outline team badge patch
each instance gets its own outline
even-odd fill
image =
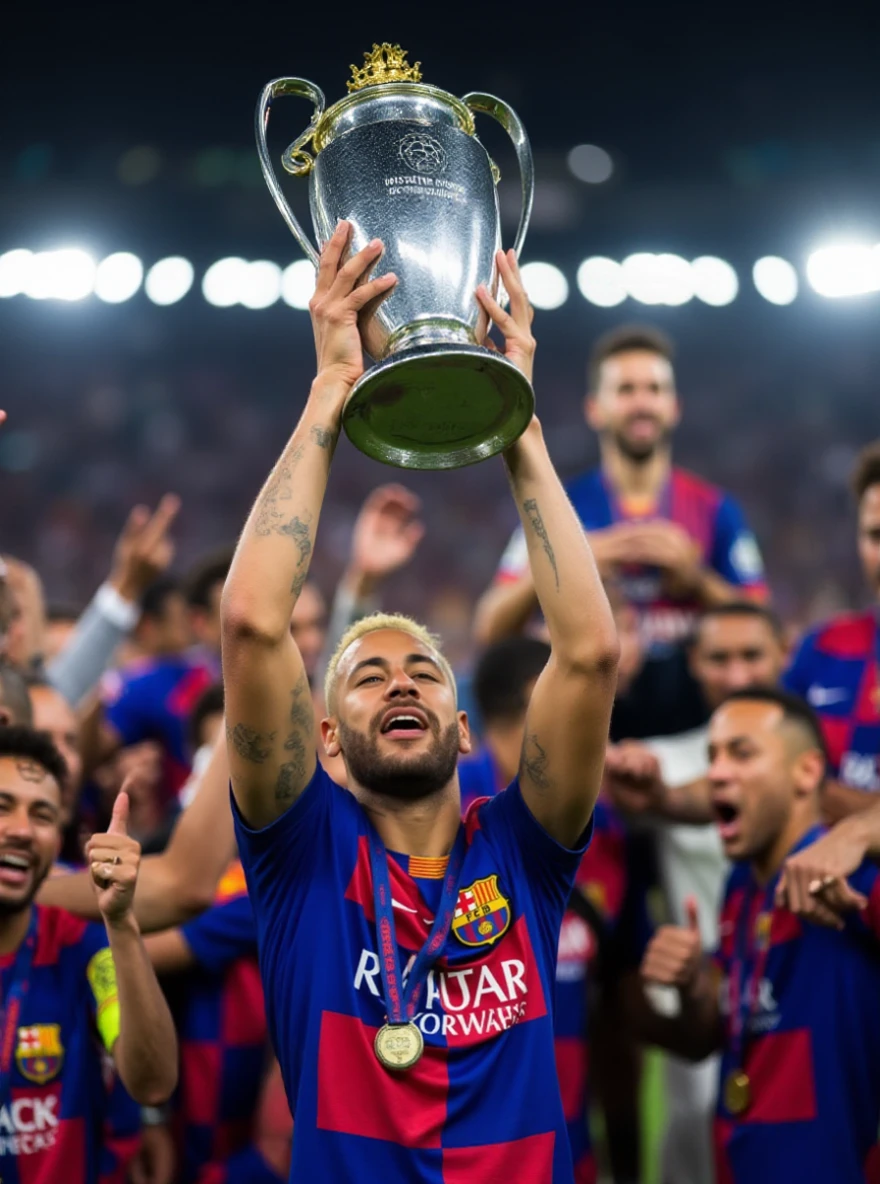
[[[58,1075],[63,1064],[64,1052],[60,1037],[60,1024],[42,1024],[19,1028],[17,1034],[16,1061],[20,1072],[26,1079],[37,1084],[44,1084]]]
[[[510,902],[499,890],[497,873],[488,877],[477,880],[471,885],[460,889],[452,922],[452,928],[455,935],[463,944],[472,947],[492,944],[506,932],[511,922]]]

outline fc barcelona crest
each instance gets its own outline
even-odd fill
[[[451,928],[456,936],[465,946],[476,947],[493,944],[508,930],[511,919],[510,901],[499,891],[497,873],[485,878],[476,880],[471,886],[460,888]]]
[[[42,1085],[57,1076],[63,1064],[64,1052],[60,1037],[60,1024],[42,1024],[18,1028],[15,1057],[19,1071],[29,1081]]]

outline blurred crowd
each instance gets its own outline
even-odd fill
[[[880,704],[874,616],[856,609],[880,595],[880,451],[869,449],[870,424],[850,422],[846,442],[829,449],[825,422],[804,411],[779,417],[731,401],[729,420],[677,396],[672,345],[660,332],[639,326],[617,329],[595,345],[585,392],[568,375],[547,398],[569,406],[570,429],[552,441],[614,607],[623,652],[604,783],[590,847],[562,929],[558,971],[557,1060],[578,1182],[697,1184],[714,1179],[709,1133],[720,1070],[712,1058],[696,1069],[671,1056],[649,1102],[663,1117],[661,1164],[646,1168],[639,1084],[648,1064],[626,1003],[658,925],[697,931],[701,950],[715,949],[726,861],[737,841],[723,842],[707,786],[707,720],[727,696],[746,687],[784,684],[821,714],[830,764],[824,807],[831,823],[860,812],[880,786]],[[245,383],[208,367],[148,388],[125,375],[79,376],[80,394],[64,408],[64,432],[36,431],[59,407],[59,390],[32,384],[22,416],[5,425],[1,455],[11,492],[0,507],[1,723],[47,730],[66,761],[62,856],[43,892],[46,901],[88,912],[81,875],[86,837],[105,827],[123,782],[131,800],[130,829],[146,852],[142,927],[175,1015],[181,1046],[181,1084],[168,1106],[132,1111],[111,1087],[98,1115],[105,1126],[102,1184],[220,1184],[285,1180],[293,1127],[268,1043],[246,887],[223,812],[227,779],[215,756],[224,747],[219,602],[239,523],[293,425],[295,410],[281,397],[257,399]],[[312,571],[291,622],[321,714],[322,671],[346,627],[377,607],[412,612],[442,635],[482,747],[461,765],[463,804],[500,789],[516,775],[528,695],[549,654],[520,536],[503,486],[487,495],[481,467],[366,488],[373,470],[350,450],[335,468]],[[588,434],[598,440],[599,466],[584,473]],[[680,437],[696,474],[677,468]],[[805,634],[803,628],[845,610],[853,613]],[[657,986],[656,1008],[675,1007]],[[587,426],[573,431],[581,401]]]

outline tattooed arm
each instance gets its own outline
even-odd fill
[[[393,274],[359,283],[380,257],[381,244],[376,241],[343,264],[351,228],[343,222],[323,250],[315,292],[310,304],[319,368],[299,424],[254,505],[241,536],[222,598],[222,639],[227,735],[233,791],[243,816],[252,827],[264,827],[285,811],[307,785],[316,767],[314,716],[306,673],[290,632],[291,613],[305,583],[345,398],[364,368],[357,314],[389,293],[395,281]]]
[[[586,827],[599,791],[615,685],[619,647],[612,615],[585,533],[564,491],[547,452],[539,422],[535,418],[524,434],[504,455],[510,483],[524,529],[535,590],[549,631],[553,654],[537,682],[528,709],[519,778],[523,796],[535,817],[559,842],[571,847]],[[505,312],[482,288],[478,294],[483,307],[506,337],[505,354],[528,374],[535,344],[530,331],[531,312],[512,254],[499,256],[500,277],[510,298],[510,313]]]

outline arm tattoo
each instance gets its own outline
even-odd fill
[[[238,754],[243,760],[253,764],[263,764],[272,753],[276,732],[262,733],[241,723],[232,728],[227,725],[227,739],[232,745]]]
[[[279,770],[275,788],[275,798],[277,802],[289,802],[304,788],[306,765],[306,747],[303,737],[297,732],[292,732],[285,743],[285,750],[291,754],[291,759],[282,764]]]
[[[527,514],[531,526],[542,543],[544,551],[553,569],[557,591],[560,586],[559,575],[554,551],[552,546],[541,514],[536,499],[527,499],[523,504],[523,510]]]
[[[546,751],[539,741],[535,733],[525,736],[520,764],[520,773],[528,775],[538,792],[542,793],[552,788],[552,781],[547,771],[548,759]]]
[[[307,677],[304,672],[291,694],[292,700],[289,717],[293,732],[298,732],[306,736],[311,736],[314,729],[314,710],[311,699]],[[285,747],[289,747],[286,742]]]
[[[304,447],[301,443],[281,459],[259,499],[254,520],[254,531],[260,537],[265,537],[273,533],[283,533],[289,516],[289,508],[282,504],[291,501],[293,496],[292,480],[296,468],[304,452]]]
[[[311,428],[310,434],[317,446],[325,450],[329,450],[334,444],[336,439],[336,433],[332,430],[316,425]]]

